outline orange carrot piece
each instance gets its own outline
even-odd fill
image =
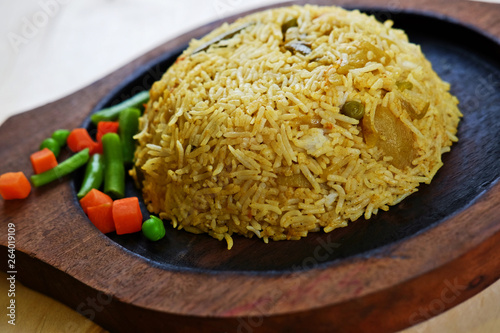
[[[119,122],[115,121],[100,121],[97,125],[97,132],[96,136],[97,144],[94,150],[94,154],[95,153],[103,154],[103,146],[101,140],[101,139],[104,134],[111,133],[118,133]]]
[[[87,215],[88,213],[88,208],[91,207],[99,206],[108,203],[112,203],[113,201],[110,196],[96,189],[92,189],[79,201],[82,208]]]
[[[6,200],[18,199],[22,199],[26,198],[29,194],[31,190],[31,185],[29,181],[26,177],[23,172],[8,172],[0,175],[0,195]]]
[[[58,164],[57,160],[53,152],[47,148],[45,148],[32,154],[31,154],[30,158],[33,169],[35,174],[39,174],[49,170],[57,166]]]
[[[109,133],[118,133],[119,122],[115,121],[100,121],[97,125],[97,132],[96,139],[98,143],[101,142],[101,139],[104,134]]]
[[[112,207],[113,203],[106,203],[101,205],[88,207],[87,214],[89,219],[94,225],[100,231],[105,234],[110,232],[115,231],[115,225],[113,220]]]
[[[114,201],[112,209],[113,211],[113,219],[115,224],[117,236],[118,235],[133,233],[141,231],[142,225],[142,219],[143,219],[138,199],[137,197],[129,197],[127,198],[119,199]]]
[[[86,148],[89,148],[89,154],[92,154],[96,153],[96,149],[99,144],[93,140],[85,128],[77,128],[72,130],[69,135],[67,139],[67,146],[74,152],[78,152]]]

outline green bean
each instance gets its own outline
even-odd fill
[[[104,162],[105,166],[104,171],[104,192],[115,199],[123,198],[125,194],[125,168],[123,162],[123,155],[119,136],[115,133],[106,133],[102,138],[104,157]]]
[[[116,105],[101,110],[95,113],[91,116],[91,120],[95,125],[101,121],[114,121],[118,119],[119,115],[124,109],[131,108],[137,108],[142,109],[143,104],[148,102],[150,96],[148,91],[143,91]]]
[[[56,158],[59,155],[61,146],[59,144],[55,139],[51,138],[46,138],[48,139],[43,140],[39,148],[41,150],[45,148],[47,148],[53,152]]]
[[[359,102],[355,101],[347,101],[341,109],[341,113],[347,116],[355,119],[360,120],[363,118],[364,114],[364,110],[365,108],[363,104]]]
[[[140,110],[134,108],[130,108],[122,111],[119,117],[119,134],[122,146],[123,155],[123,159],[125,164],[129,164],[133,162],[135,147],[135,141],[132,137],[138,132],[139,126],[139,118],[141,114]]]
[[[145,237],[152,241],[156,241],[162,239],[165,235],[165,228],[162,220],[155,216],[151,215],[149,219],[145,221],[142,225],[142,231]]]
[[[77,194],[77,197],[80,199],[84,197],[92,188],[99,189],[103,181],[104,171],[104,163],[102,154],[94,153],[90,158],[87,164],[84,176],[80,190]]]
[[[85,148],[67,159],[59,164],[55,167],[43,173],[37,174],[31,176],[31,181],[35,187],[38,187],[44,185],[62,177],[76,170],[80,167],[84,165],[89,159],[89,149]]]
[[[54,131],[52,135],[52,139],[56,140],[61,148],[62,147],[66,144],[66,143],[68,135],[69,137],[70,132],[69,130],[61,129]]]

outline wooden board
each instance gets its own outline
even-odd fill
[[[93,228],[79,207],[73,191],[79,177],[66,178],[54,185],[34,190],[28,199],[21,201],[0,201],[3,222],[16,224],[17,278],[28,286],[54,297],[93,319],[107,329],[123,331],[146,331],[151,330],[187,331],[194,329],[207,331],[251,331],[272,332],[297,330],[369,332],[376,328],[387,331],[400,329],[429,318],[418,309],[431,309],[431,315],[435,315],[472,296],[500,277],[499,247],[500,231],[499,219],[494,210],[500,201],[498,125],[488,120],[499,113],[500,85],[496,79],[500,66],[494,56],[500,54],[498,44],[479,33],[445,18],[443,14],[475,26],[490,35],[500,37],[499,8],[491,5],[458,1],[451,6],[448,1],[407,1],[388,8],[385,1],[313,1],[322,4],[346,4],[350,7],[379,6],[371,11],[381,19],[390,18],[411,31],[410,36],[422,42],[435,66],[453,83],[459,97],[463,96],[465,118],[460,130],[460,143],[446,156],[445,165],[431,185],[422,187],[421,191],[393,209],[369,222],[361,221],[331,234],[316,234],[298,242],[279,242],[266,245],[258,240],[237,238],[234,250],[226,251],[223,244],[203,235],[197,236],[172,230],[165,241],[152,245],[134,236],[106,237]],[[94,108],[115,102],[138,89],[147,88],[191,38],[202,36],[221,22],[215,22],[174,39],[89,87],[56,102],[11,118],[0,129],[0,172],[21,170],[31,175],[28,156],[55,128],[72,128],[89,124],[85,120]],[[7,239],[1,238],[2,251],[6,251]],[[88,304],[89,297],[97,302],[96,308]],[[6,262],[1,262],[2,269],[7,271]],[[421,12],[432,12],[430,18]],[[456,62],[467,66],[453,66]]]

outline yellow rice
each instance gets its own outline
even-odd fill
[[[195,39],[150,91],[151,97],[141,122],[135,166],[131,173],[139,182],[149,211],[171,221],[173,227],[196,233],[207,233],[220,240],[226,240],[229,248],[233,245],[232,234],[276,240],[298,239],[315,230],[329,232],[363,216],[368,219],[381,209],[386,210],[417,190],[419,183],[429,183],[442,164],[441,155],[455,142],[460,113],[457,99],[449,93],[449,85],[437,76],[417,45],[410,43],[405,33],[392,27],[392,21],[381,22],[357,11],[348,11],[335,7],[321,7],[308,5],[273,9],[253,14],[218,28],[200,40]],[[365,106],[362,122],[340,112],[347,101],[357,101]],[[378,110],[386,110],[386,116],[401,135],[411,139],[391,139],[389,132],[383,133],[377,122],[383,112]],[[243,27],[240,31],[207,47],[201,46],[226,32]],[[285,43],[298,42],[308,46],[311,52],[301,52],[286,47]],[[403,106],[402,99],[422,114],[417,118]],[[295,17],[298,23],[285,30],[281,26]],[[410,159],[406,162],[398,160],[400,155]]]

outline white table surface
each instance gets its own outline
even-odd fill
[[[85,1],[71,0],[0,0],[0,125],[10,116],[59,99],[86,86],[119,68],[139,56],[168,40],[205,23],[249,9],[283,1],[271,0],[184,0],[180,1],[164,0],[89,0]],[[500,332],[500,281],[473,298],[438,316],[404,331],[404,333],[429,332],[475,332],[479,333]]]

